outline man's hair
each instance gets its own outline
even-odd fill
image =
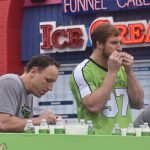
[[[119,36],[120,34],[119,28],[118,30],[115,26],[114,26],[109,23],[104,23],[100,24],[100,25],[96,27],[96,29],[92,32],[91,37],[93,48],[96,48],[96,42],[99,41],[99,43],[105,44],[105,43],[109,37],[114,36]]]
[[[36,55],[38,56],[33,56],[27,64],[25,68],[25,70],[27,73],[31,71],[30,70],[34,67],[36,67],[40,70],[38,71],[41,71],[50,65],[53,65],[57,67],[58,68],[60,68],[60,64],[52,58],[48,57],[50,56],[44,55]]]

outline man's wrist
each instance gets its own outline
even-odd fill
[[[117,72],[108,71],[108,73],[107,74],[111,76],[115,76],[116,77],[117,76]]]
[[[134,74],[133,70],[130,70],[126,71],[127,76],[133,76]]]

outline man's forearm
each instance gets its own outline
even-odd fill
[[[137,80],[135,75],[133,71],[129,71],[131,72],[128,72],[127,76],[128,80],[128,92],[131,105],[133,108],[137,108],[138,109],[143,107],[144,101],[144,91],[143,89]]]
[[[118,74],[107,73],[104,80],[103,81],[102,85],[97,89],[95,89],[97,90],[89,95],[91,96],[86,97],[84,100],[84,104],[89,111],[96,113],[102,110],[103,108],[110,96],[110,94],[112,90],[113,85],[116,78],[116,75]]]
[[[24,128],[26,124],[27,120],[25,119],[21,119],[17,117],[13,116],[7,116],[7,118],[3,119],[2,120],[0,115],[1,124],[0,122],[0,131],[3,132],[20,132],[24,131]]]

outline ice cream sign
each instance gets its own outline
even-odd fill
[[[40,53],[52,53],[59,52],[76,51],[84,51],[86,48],[86,46],[88,38],[86,30],[84,25],[80,25],[64,26],[56,27],[56,22],[41,22],[40,25],[40,32],[42,36],[42,41],[40,44]]]
[[[109,22],[118,28],[121,32],[121,36],[123,47],[131,47],[146,46],[150,46],[150,21],[148,24],[146,20],[127,21],[125,22],[114,22],[112,17],[100,17],[102,18],[98,18],[92,22],[91,26],[89,31],[92,32],[96,26],[104,22]]]
[[[96,27],[98,25],[104,22],[109,22],[116,26],[121,31],[121,35],[123,47],[129,47],[146,46],[150,46],[150,23],[149,23],[145,20],[132,21],[120,22],[114,22],[112,17],[100,17],[95,20],[91,23],[90,27],[86,27],[82,25],[62,26],[56,27],[56,22],[41,22],[40,25],[41,40],[40,47],[40,52],[43,53],[67,52],[74,51],[85,51],[87,46],[91,46],[88,36]],[[89,33],[86,32],[88,31]]]

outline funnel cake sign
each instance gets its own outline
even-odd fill
[[[49,53],[73,51],[83,51],[86,49],[87,39],[88,39],[86,30],[84,25],[80,25],[64,26],[56,27],[56,22],[52,21],[54,22],[41,22],[40,25],[40,32],[42,36],[42,41],[40,44],[40,53]]]
[[[150,8],[150,0],[62,0],[62,6],[64,15],[65,14],[73,14],[88,13],[92,13],[100,11],[117,11],[122,10],[137,9],[146,8]]]

